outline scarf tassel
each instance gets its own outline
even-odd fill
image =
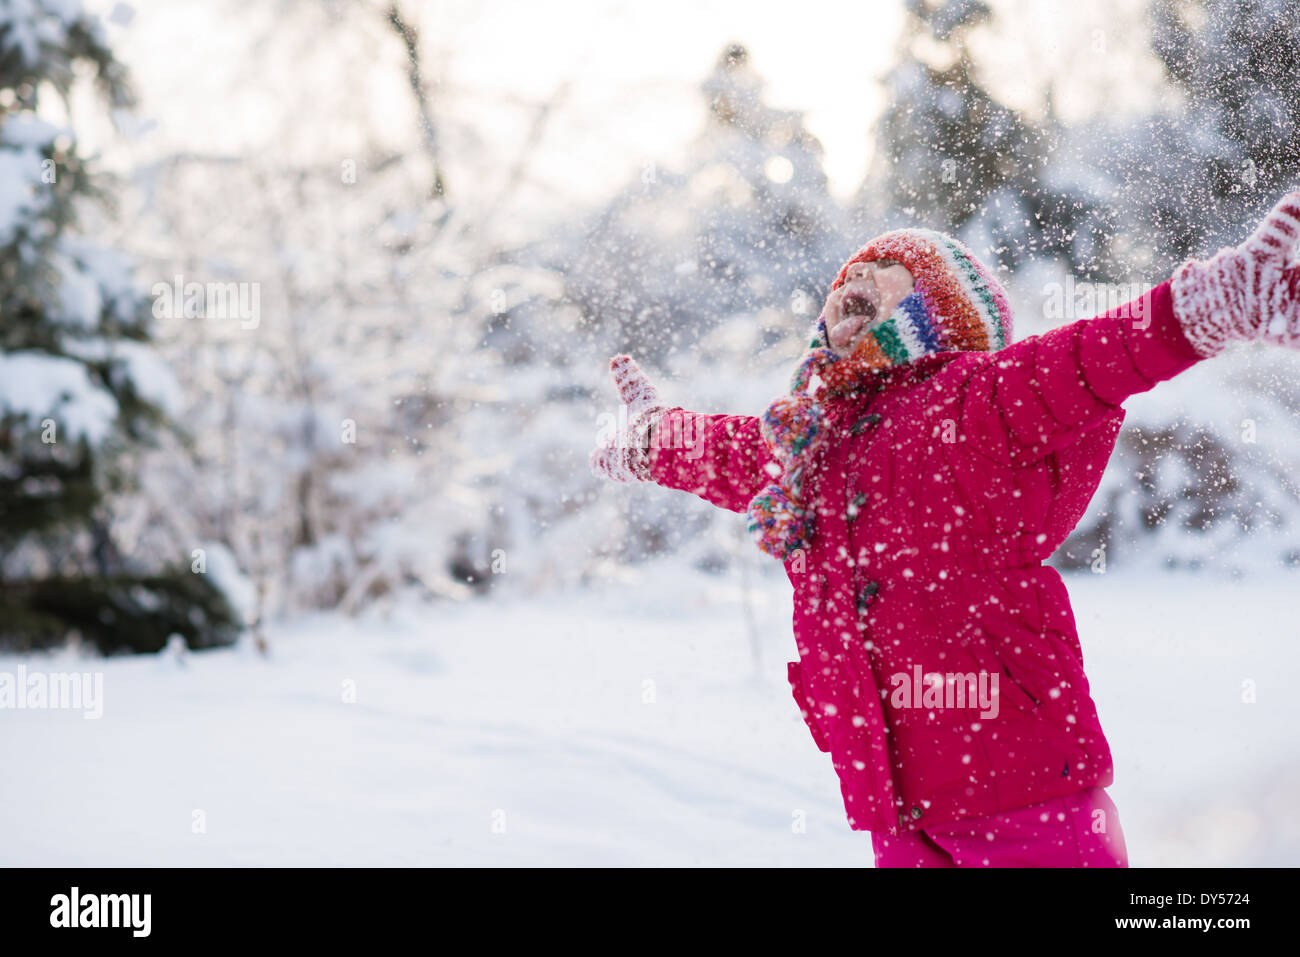
[[[803,480],[806,463],[814,457],[823,437],[821,406],[802,392],[779,397],[763,416],[762,431],[783,471],[780,482],[769,485],[752,499],[747,509],[748,529],[761,550],[783,562],[811,542],[814,530],[814,510],[803,504]]]

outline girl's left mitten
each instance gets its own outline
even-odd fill
[[[599,477],[623,483],[651,480],[649,455],[651,432],[658,417],[665,410],[654,387],[630,356],[620,355],[611,358],[610,371],[623,408],[617,428],[594,448],[589,457],[592,472]]]

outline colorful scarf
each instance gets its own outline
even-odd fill
[[[775,400],[763,415],[761,429],[782,472],[780,479],[757,494],[748,505],[749,531],[764,552],[785,562],[810,545],[815,531],[815,505],[804,500],[805,477],[826,439],[822,402],[825,397],[858,391],[870,373],[909,363],[925,355],[948,351],[993,351],[1009,344],[1013,318],[1003,289],[966,246],[953,238],[931,230],[909,229],[886,233],[867,244],[843,266],[831,289],[840,288],[852,264],[889,258],[901,263],[913,274],[914,288],[884,321],[869,329],[850,356],[841,357],[829,348],[824,314],[819,315],[810,347],[793,376],[790,393]],[[820,386],[808,389],[815,378]]]

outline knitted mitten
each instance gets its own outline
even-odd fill
[[[593,474],[621,483],[651,480],[649,465],[650,431],[659,414],[665,410],[658,398],[656,391],[634,361],[628,355],[619,355],[610,360],[611,375],[625,409],[625,419],[610,437],[591,452],[589,460]]]
[[[1300,246],[1300,191],[1286,194],[1243,244],[1223,249],[1207,261],[1188,261],[1174,274],[1171,284],[1175,313],[1188,341],[1201,356],[1208,357],[1221,352],[1230,341],[1264,340],[1292,348],[1300,348],[1300,265],[1295,262]]]

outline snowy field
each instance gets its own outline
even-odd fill
[[[667,568],[597,590],[508,602],[401,606],[357,620],[326,616],[273,632],[269,659],[245,648],[193,655],[112,659],[0,657],[0,669],[103,670],[105,703],[99,721],[68,711],[0,710],[0,863],[11,865],[871,865],[870,836],[848,830],[829,757],[815,750],[789,694],[783,663],[794,656],[786,585],[766,583],[755,612],[762,661],[757,674],[740,594],[727,580]],[[1113,788],[1134,865],[1300,865],[1300,658],[1290,577],[1236,584],[1186,576],[1133,578],[1115,572],[1069,578],[1094,691],[1118,766]],[[1256,682],[1258,704],[1241,703],[1245,680]]]

